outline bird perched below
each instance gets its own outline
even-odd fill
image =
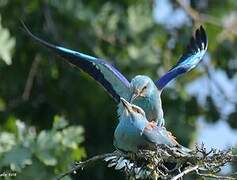
[[[127,100],[139,106],[146,112],[146,116],[149,121],[158,123],[158,125],[163,126],[164,122],[162,106],[161,102],[160,95],[163,89],[167,83],[179,75],[189,71],[195,67],[201,60],[207,49],[207,37],[205,31],[201,25],[196,31],[195,37],[192,38],[185,53],[182,55],[177,64],[157,81],[153,82],[148,76],[142,75],[135,76],[130,82],[112,65],[108,62],[102,59],[94,57],[75,51],[62,47],[51,44],[37,37],[33,34],[28,29],[22,21],[22,23],[24,28],[28,35],[39,43],[50,49],[65,60],[75,66],[89,74],[93,78],[104,87],[107,92],[112,96],[114,100],[118,103],[120,102],[120,97],[123,97]],[[118,114],[120,115],[123,109],[118,108]]]
[[[147,120],[145,113],[141,108],[135,105],[130,103],[123,98],[121,98],[121,104],[123,105],[124,109],[119,118],[119,123],[116,128],[114,134],[114,146],[118,149],[117,154],[112,155],[105,158],[104,160],[108,163],[108,167],[113,167],[117,170],[123,170],[127,173],[132,175],[136,179],[158,179],[160,171],[158,166],[164,167],[167,169],[172,169],[177,165],[173,162],[166,161],[162,156],[158,155],[158,159],[154,153],[159,152],[159,145],[167,146],[173,150],[181,156],[186,157],[192,155],[192,150],[189,149],[182,146],[176,141],[174,136],[168,131],[164,127],[154,126]],[[137,156],[140,153],[146,151],[138,151],[141,150],[145,150],[150,153],[148,156],[144,154],[144,160],[141,155]],[[159,164],[162,160],[163,164]]]
[[[114,146],[120,150],[124,151],[129,152],[137,153],[139,149],[143,149],[154,150],[156,149],[157,145],[166,145],[170,147],[176,147],[181,153],[188,154],[191,150],[180,145],[175,139],[170,132],[165,129],[165,127],[152,126],[146,118],[145,112],[139,107],[135,105],[130,103],[123,98],[121,98],[122,105],[124,106],[124,110],[120,117],[120,120],[118,125],[116,128],[114,135]]]

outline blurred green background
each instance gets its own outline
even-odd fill
[[[53,54],[32,41],[22,30],[19,18],[23,20],[36,35],[51,42],[92,55],[109,60],[129,79],[138,74],[145,74],[156,80],[174,65],[182,53],[191,35],[199,25],[203,24],[207,32],[209,40],[208,52],[201,66],[174,81],[165,89],[162,95],[163,106],[168,129],[171,130],[181,144],[191,147],[199,140],[207,139],[207,147],[219,138],[231,140],[224,135],[227,131],[236,132],[237,124],[237,38],[237,0],[178,0],[174,1],[166,0],[123,0],[117,1],[95,0],[30,0],[0,0],[0,7],[0,172],[17,172],[15,179],[52,179],[68,169],[72,163],[97,154],[113,151],[113,133],[117,123],[116,104],[100,86],[86,74],[69,65]],[[105,163],[99,163],[65,179],[123,179],[123,174],[112,169],[106,168]],[[201,132],[203,125],[213,126],[220,122],[224,125],[219,128],[226,128],[211,139]],[[232,142],[236,145],[237,133]],[[234,171],[233,166],[227,172]]]

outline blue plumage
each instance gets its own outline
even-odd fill
[[[24,28],[28,34],[29,35],[34,39],[40,43],[54,51],[56,53],[70,63],[75,66],[78,67],[87,73],[104,87],[108,92],[118,103],[120,99],[120,95],[124,95],[126,98],[126,94],[120,93],[119,94],[119,90],[116,89],[116,83],[115,81],[109,81],[107,78],[112,78],[108,76],[106,77],[105,75],[102,71],[102,69],[106,69],[109,71],[113,72],[114,78],[115,79],[117,80],[120,87],[117,87],[124,91],[124,92],[128,91],[130,84],[128,80],[117,70],[110,64],[107,62],[101,59],[90,56],[82,53],[65,48],[64,47],[56,46],[45,41],[37,37],[30,32],[27,27],[23,24]]]
[[[170,147],[177,147],[180,152],[184,153],[188,153],[192,151],[180,145],[175,139],[170,132],[169,132],[163,127],[159,127],[150,122],[146,119],[145,112],[139,107],[126,101],[125,99],[121,98],[122,103],[125,108],[120,118],[119,124],[116,128],[114,135],[114,146],[123,151],[132,152],[136,152],[140,149],[148,149],[155,150],[158,145],[166,145]]]
[[[179,75],[180,75],[191,70],[197,66],[199,64],[203,57],[207,49],[208,43],[207,37],[205,31],[201,25],[200,28],[196,30],[195,37],[192,37],[184,53],[178,61],[175,66],[174,66],[163,76],[157,81],[155,83],[158,88],[158,89],[162,90],[165,86],[166,84]]]
[[[54,52],[68,62],[81,69],[87,73],[105,88],[108,93],[112,96],[117,103],[119,103],[121,97],[139,106],[146,112],[146,116],[149,121],[153,121],[157,122],[159,126],[163,126],[164,122],[162,106],[160,96],[162,90],[168,82],[177,76],[186,72],[194,68],[200,61],[206,51],[207,45],[207,38],[204,30],[201,26],[196,32],[196,36],[190,42],[186,52],[180,59],[176,65],[167,73],[154,83],[149,77],[142,75],[135,76],[131,81],[131,83],[114,67],[111,64],[104,60],[94,57],[75,51],[62,47],[51,44],[37,37],[31,33],[24,23],[22,23],[28,35],[41,44],[52,50]],[[120,115],[123,110],[119,104],[118,114]]]

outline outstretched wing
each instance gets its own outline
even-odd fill
[[[202,59],[207,49],[208,43],[208,41],[206,33],[203,27],[201,25],[200,28],[196,30],[195,37],[192,37],[186,49],[186,51],[181,57],[178,61],[176,65],[172,67],[169,71],[158,80],[155,83],[158,88],[158,89],[162,90],[166,85],[166,84],[179,75],[180,75],[189,71],[196,67]]]
[[[130,90],[129,88],[130,84],[128,80],[114,67],[110,64],[104,60],[94,57],[78,52],[62,47],[51,44],[37,37],[33,34],[30,31],[22,21],[22,23],[24,28],[28,35],[42,45],[50,49],[55,53],[71,64],[77,67],[87,73],[105,88],[108,93],[114,98],[116,102],[120,102],[120,97],[124,97],[124,98],[128,99],[130,95]]]

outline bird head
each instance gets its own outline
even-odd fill
[[[131,89],[133,93],[131,97],[130,102],[132,102],[136,99],[140,98],[144,98],[149,97],[153,92],[154,94],[154,90],[156,91],[158,90],[155,85],[154,82],[147,76],[139,75],[132,79],[131,84]]]
[[[144,119],[146,118],[145,113],[142,108],[139,107],[135,105],[130,103],[123,98],[120,98],[120,99],[125,110],[124,109],[125,116],[130,117],[132,117],[132,119],[142,119],[140,118]]]

